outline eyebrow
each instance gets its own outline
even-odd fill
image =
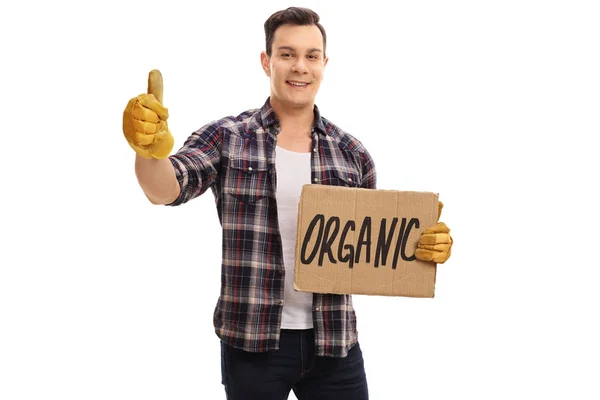
[[[296,51],[296,49],[292,47],[288,46],[282,46],[278,47],[278,50],[283,50]],[[322,53],[322,50],[317,48],[312,48],[308,49],[308,51],[309,53],[318,52]]]

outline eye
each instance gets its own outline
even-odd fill
[[[292,57],[291,53],[283,53],[282,52],[281,57],[285,58],[289,58]]]

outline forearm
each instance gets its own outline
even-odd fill
[[[135,167],[135,172],[140,186],[150,201],[154,204],[168,204],[174,201],[179,195],[180,191],[180,187],[176,177],[174,168],[171,162],[168,158],[162,159],[146,159],[136,154]]]

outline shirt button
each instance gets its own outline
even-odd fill
[[[315,311],[320,311],[320,307],[315,307]]]
[[[314,181],[315,183],[319,181],[318,180],[317,178],[314,178]]]
[[[317,148],[313,148],[313,152],[317,153],[315,152],[317,152]]]
[[[277,305],[283,305],[284,301],[283,303],[283,300],[279,300],[277,303],[279,304]]]
[[[350,178],[347,180],[351,183],[352,183],[352,179]]]
[[[248,170],[249,171],[251,172],[253,170],[252,167],[249,167]]]

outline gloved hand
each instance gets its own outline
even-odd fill
[[[137,154],[147,159],[153,158],[158,159],[162,159],[168,157],[174,145],[174,139],[169,130],[167,125],[168,111],[162,104],[163,96],[163,84],[161,72],[157,70],[153,70],[149,72],[148,81],[148,89],[146,94],[142,94],[129,100],[123,114],[123,133],[128,143]]]
[[[415,255],[417,259],[441,264],[447,261],[451,254],[451,248],[453,243],[453,239],[450,235],[450,229],[442,222],[438,222],[436,225],[423,231],[418,243]],[[438,221],[441,214],[443,203],[439,201],[438,206]]]

